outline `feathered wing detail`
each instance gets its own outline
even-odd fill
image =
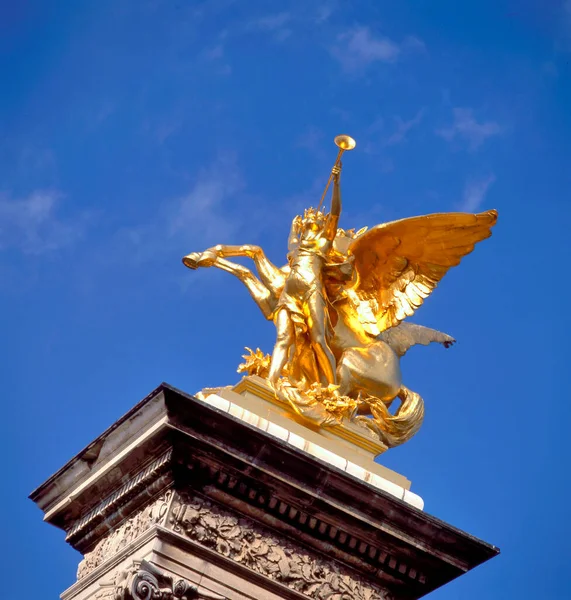
[[[471,252],[477,242],[490,237],[491,229],[497,219],[497,211],[491,210],[480,214],[456,213],[435,214],[410,218],[379,225],[354,238],[349,247],[348,253],[354,257],[354,266],[357,277],[351,293],[355,298],[352,303],[356,312],[360,312],[359,305],[369,307],[368,313],[375,314],[376,327],[370,323],[366,327],[370,334],[375,335],[397,325],[405,318],[412,315],[451,267],[458,265],[463,257]]]
[[[384,331],[377,338],[387,343],[396,354],[401,357],[413,346],[418,344],[423,345],[428,345],[433,342],[440,343],[447,347],[451,346],[456,340],[452,337],[446,334],[433,329],[412,323],[403,322],[396,326]]]
[[[347,255],[350,247],[354,240],[365,233],[369,227],[364,227],[356,231],[354,229],[346,230],[338,228],[333,244],[334,251],[343,256]]]

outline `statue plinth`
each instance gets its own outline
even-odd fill
[[[151,598],[263,599],[349,597],[359,600],[419,598],[496,555],[499,550],[422,512],[422,499],[410,491],[410,481],[372,461],[382,450],[378,442],[348,428],[311,428],[286,416],[285,408],[268,400],[263,380],[248,376],[236,386],[198,400],[165,384],[160,386],[30,495],[44,513],[46,521],[66,531],[67,541],[83,555],[75,583],[61,595],[64,600],[109,599],[141,600]]]
[[[375,458],[388,449],[370,430],[346,421],[327,427],[313,426],[306,418],[296,415],[288,404],[280,400],[266,380],[256,376],[247,376],[234,386],[220,389],[209,395],[204,394],[203,400],[209,404],[258,427],[302,450],[402,499],[419,508],[423,508],[422,498],[410,492],[411,482],[405,477],[375,462]]]

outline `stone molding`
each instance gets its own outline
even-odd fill
[[[79,564],[77,574],[78,582],[95,570],[98,566],[112,557],[155,524],[159,525],[165,522],[170,501],[173,495],[172,490],[168,490],[136,514],[127,520],[101,540],[97,544],[93,550],[85,554],[83,559]]]
[[[309,536],[319,546],[324,542],[332,545],[344,554],[356,560],[366,572],[375,572],[379,569],[398,579],[425,589],[428,579],[427,574],[413,567],[408,560],[396,557],[385,549],[364,540],[343,530],[278,496],[273,491],[243,475],[218,465],[208,464],[196,455],[193,460],[189,460],[182,466],[187,470],[192,481],[200,481],[202,486],[211,486],[284,523]]]
[[[112,493],[75,523],[67,532],[66,540],[73,545],[83,536],[92,535],[97,525],[106,520],[128,501],[141,492],[146,494],[150,493],[150,485],[158,481],[161,476],[170,470],[170,466],[172,454],[171,448],[136,474],[125,484]]]
[[[250,519],[240,517],[233,512],[197,495],[176,493],[168,523],[174,531],[264,576],[308,597],[316,600],[324,598],[363,600],[392,600],[392,596],[386,591],[374,585],[346,567],[324,557],[284,537],[277,535]]]

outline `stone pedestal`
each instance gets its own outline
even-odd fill
[[[410,482],[372,461],[384,448],[360,429],[315,430],[286,416],[286,409],[274,401],[263,380],[249,377],[236,386],[198,400],[164,383],[31,494],[32,500],[44,511],[46,521],[66,531],[68,542],[83,554],[75,583],[61,595],[64,600],[108,599],[165,600],[176,598],[378,600],[419,598],[499,553],[497,549],[422,512],[422,499],[410,491]]]

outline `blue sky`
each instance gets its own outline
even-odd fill
[[[567,350],[569,281],[568,276],[571,169],[571,3],[548,0],[457,2],[439,0],[346,2],[294,0],[232,1],[100,0],[96,2],[5,2],[0,2],[0,244],[1,369],[4,392],[4,478],[2,531],[9,554],[2,559],[8,570],[6,597],[16,597],[31,570],[45,597],[54,597],[73,582],[79,555],[65,545],[62,534],[46,525],[26,495],[163,380],[188,391],[233,383],[244,345],[272,349],[274,333],[238,281],[213,269],[192,273],[179,262],[182,255],[219,243],[260,243],[275,262],[284,261],[290,218],[318,200],[336,152],[331,139],[338,133],[351,133],[359,147],[344,159],[342,227],[357,227],[429,212],[497,208],[501,214],[493,235],[446,278],[417,314],[414,321],[449,332],[460,341],[453,349],[415,348],[403,360],[405,383],[424,396],[428,413],[422,430],[411,442],[384,455],[380,462],[408,476],[431,514],[501,547],[503,555],[432,595],[436,599],[565,598],[568,593],[568,427],[570,420]]]

